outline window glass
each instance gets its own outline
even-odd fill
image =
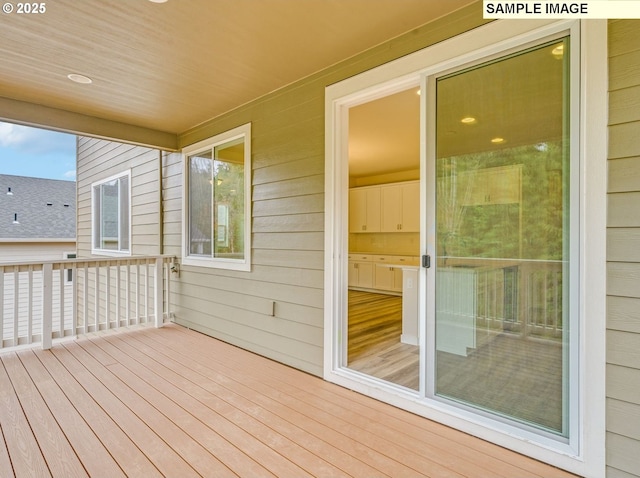
[[[128,252],[130,248],[130,227],[129,172],[124,175],[92,185],[93,217],[93,249],[98,251],[115,252]]]
[[[249,124],[223,135],[213,138],[207,143],[211,146],[202,145],[195,153],[185,155],[188,193],[186,216],[186,243],[187,263],[191,257],[200,265],[245,270],[249,268],[249,253],[250,223],[249,206],[250,177],[248,141],[249,141]]]
[[[567,38],[438,79],[436,87],[437,256],[436,273],[436,395],[563,436],[568,436],[569,344],[569,212],[568,69],[566,55],[569,46]]]

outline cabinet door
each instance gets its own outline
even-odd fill
[[[487,201],[488,189],[484,172],[473,170],[463,172],[458,174],[456,183],[456,195],[455,197],[456,203],[451,205],[454,207],[469,206],[484,205]]]
[[[390,185],[381,187],[381,232],[399,232],[402,224],[402,187],[399,185]]]
[[[373,262],[357,262],[358,272],[358,282],[357,286],[365,288],[373,288],[374,282],[374,277]]]
[[[375,264],[375,288],[382,290],[393,290],[394,286],[394,276],[393,267],[385,264]]]
[[[364,232],[380,232],[380,188],[376,187],[374,188],[358,188],[350,189],[349,194],[349,232],[355,233]]]
[[[521,179],[521,166],[516,165],[499,168],[493,168],[487,173],[488,197],[489,204],[501,204],[520,203]]]
[[[420,186],[419,182],[414,182],[410,183],[402,184],[402,209],[401,232],[420,232],[420,220],[419,216],[420,204]]]
[[[420,209],[419,197],[420,191],[419,186],[419,182],[409,182],[383,186],[381,189],[381,232],[419,232],[419,207]]]
[[[402,292],[403,288],[403,271],[401,267],[392,267],[393,281],[393,285],[392,290],[396,292]]]
[[[357,262],[352,261],[348,261],[348,287],[357,287],[358,285],[358,271]]]

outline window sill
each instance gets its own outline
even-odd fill
[[[247,272],[251,271],[251,263],[247,260],[228,259],[185,256],[182,260],[182,265],[211,268],[212,269],[234,270]]]

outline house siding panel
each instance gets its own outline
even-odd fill
[[[152,255],[160,253],[160,230],[159,225],[160,211],[159,196],[158,151],[144,147],[122,144],[99,139],[80,137],[78,141],[78,251],[79,257],[91,257],[91,184],[127,170],[131,168],[131,252],[135,255]]]
[[[609,21],[609,126],[607,284],[607,473],[607,477],[640,477],[640,433],[640,354],[640,269],[640,207],[640,108],[640,32],[637,21],[628,20]]]
[[[175,302],[172,306],[177,322],[314,374],[322,375],[323,352],[324,208],[324,91],[326,86],[483,24],[480,4],[478,3],[425,26],[264,97],[182,134],[179,140],[184,147],[248,122],[252,123],[252,272],[241,272],[182,266],[180,278],[172,288]],[[163,162],[164,247],[166,253],[181,255],[181,204],[179,187],[183,184],[180,154],[165,154]],[[254,308],[247,312],[247,304]]]

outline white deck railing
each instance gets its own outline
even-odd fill
[[[152,322],[158,328],[170,314],[170,269],[174,258],[170,256],[146,256],[142,257],[84,259],[0,264],[0,350],[10,347],[39,344],[45,349],[50,348],[53,340],[96,331]]]

